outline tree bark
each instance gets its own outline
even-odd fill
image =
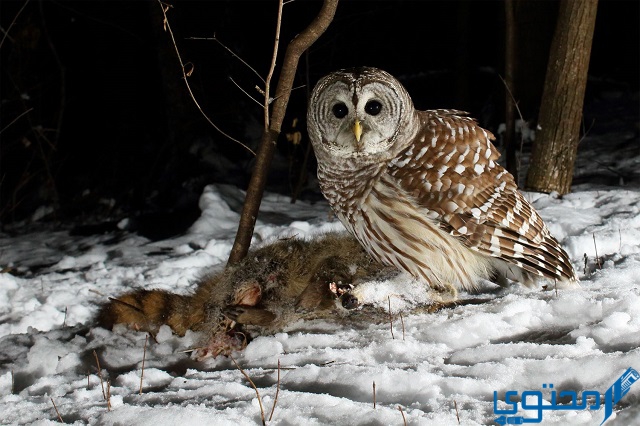
[[[338,0],[325,0],[318,15],[307,28],[295,37],[288,45],[275,94],[270,121],[269,129],[264,131],[256,156],[256,163],[249,183],[236,237],[227,264],[237,263],[245,257],[249,248],[262,197],[266,183],[267,176],[285,114],[300,57],[325,31],[333,19],[337,8]]]
[[[506,169],[513,175],[517,184],[518,181],[518,167],[516,155],[515,132],[515,94],[514,85],[516,46],[516,27],[514,7],[514,0],[505,0],[505,103],[505,122],[504,145],[506,156]]]
[[[527,177],[526,188],[541,192],[549,192],[556,191],[562,195],[570,192],[578,144],[580,137],[580,129],[589,62],[596,16],[598,0],[561,0],[556,28],[552,42],[541,104],[539,119],[540,129],[533,147],[531,161]]]

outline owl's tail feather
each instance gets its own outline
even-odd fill
[[[499,256],[491,251],[486,252],[492,256],[498,257],[516,265],[528,272],[535,275],[553,280],[572,282],[578,281],[570,260],[567,254],[551,234],[545,235],[543,241],[538,244],[531,242],[513,230],[505,228],[497,228],[501,230],[499,238],[500,242],[500,251]],[[483,242],[490,247],[491,235],[484,235]]]

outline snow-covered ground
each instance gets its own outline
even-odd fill
[[[605,393],[629,367],[640,371],[640,188],[637,180],[628,182],[626,174],[640,169],[640,146],[636,134],[613,131],[587,137],[581,147],[576,176],[582,177],[572,193],[561,198],[552,195],[526,194],[567,250],[582,281],[579,289],[529,289],[516,285],[504,289],[487,283],[476,294],[462,293],[460,299],[474,301],[431,314],[403,315],[404,329],[395,318],[392,337],[390,323],[345,328],[324,320],[299,323],[282,333],[257,338],[234,358],[258,388],[267,421],[271,425],[334,424],[344,425],[397,424],[428,425],[494,425],[494,390],[499,410],[517,409],[522,422],[549,424],[599,425],[605,417]],[[117,327],[113,332],[94,326],[93,317],[108,297],[139,288],[159,288],[187,294],[203,270],[225,262],[233,241],[241,192],[229,186],[208,186],[201,198],[202,216],[185,235],[155,243],[125,231],[96,236],[74,236],[65,231],[42,231],[14,236],[0,234],[0,346],[0,424],[46,424],[59,421],[55,407],[66,423],[119,425],[228,424],[253,425],[261,423],[260,405],[254,389],[229,357],[197,362],[182,350],[195,346],[194,334],[178,337],[165,328],[146,347],[142,393],[140,383],[146,334]],[[290,205],[288,197],[267,194],[256,230],[256,243],[294,234],[303,237],[343,228],[332,219],[327,203]],[[607,425],[640,425],[640,382],[615,404]],[[583,391],[597,391],[603,397],[600,409],[569,409],[573,390],[581,403]],[[505,400],[520,401],[524,391],[529,410]],[[616,185],[604,184],[597,176],[613,179]],[[99,360],[103,384],[99,375],[94,350]],[[552,392],[557,392],[557,404],[552,404]]]

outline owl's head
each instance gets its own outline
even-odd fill
[[[307,117],[309,137],[319,160],[356,158],[360,160],[367,158],[372,161],[382,160],[393,157],[397,152],[397,141],[400,134],[403,141],[411,140],[414,128],[415,111],[410,97],[400,82],[386,72],[375,68],[366,67],[336,71],[319,80],[312,93]]]

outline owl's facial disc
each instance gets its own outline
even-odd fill
[[[311,137],[317,149],[337,158],[387,155],[395,141],[404,111],[403,106],[394,87],[381,81],[371,80],[365,81],[347,79],[334,81],[318,94],[314,101],[318,107],[314,110],[316,114],[314,120],[317,124],[317,138]]]

